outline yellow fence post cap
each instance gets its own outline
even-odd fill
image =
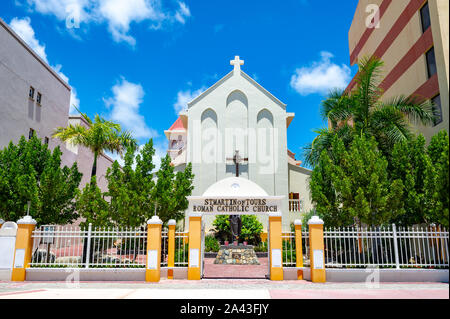
[[[322,219],[321,219],[317,216],[312,216],[310,220],[308,221],[308,225],[323,225],[324,223]]]
[[[29,215],[22,217],[18,222],[17,220],[17,224],[24,224],[35,225],[37,224],[36,220],[35,220],[30,216]]]
[[[162,222],[158,216],[153,216],[150,220],[147,221],[147,224],[151,225],[150,224],[156,225],[154,224],[162,224]]]
[[[176,221],[173,219],[172,219],[168,221],[168,226],[175,226],[176,225]]]

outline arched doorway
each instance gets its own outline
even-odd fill
[[[197,266],[201,278],[264,278],[273,276],[274,266],[282,272],[281,249],[278,238],[281,244],[281,211],[283,196],[270,196],[257,184],[245,178],[229,177],[217,182],[209,187],[202,196],[189,196],[189,214],[190,218],[189,235],[193,240],[189,250],[189,262],[193,269]],[[268,233],[267,252],[267,257],[262,257],[260,265],[225,263],[215,264],[212,259],[205,260],[205,233],[204,216],[212,216],[222,215],[254,215],[263,221],[269,220],[266,225]],[[221,251],[227,251],[231,254],[251,254],[244,245],[235,247],[221,247]],[[270,230],[271,218],[279,224],[276,230]],[[273,236],[277,239],[275,243],[270,243]],[[252,266],[256,272],[251,276]],[[191,220],[195,220],[191,227]],[[194,235],[199,234],[201,239]],[[197,242],[201,243],[195,248]],[[199,265],[195,264],[199,260]]]

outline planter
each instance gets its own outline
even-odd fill
[[[244,241],[243,244],[245,246],[247,246],[248,242]]]
[[[229,244],[229,241],[225,241],[224,244],[226,246],[230,245]]]

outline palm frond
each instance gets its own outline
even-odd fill
[[[432,101],[421,99],[420,97],[414,96],[407,97],[403,95],[395,97],[386,102],[381,103],[381,107],[391,107],[404,113],[412,123],[416,124],[420,122],[424,125],[428,125],[432,124],[435,119],[434,109]]]
[[[373,57],[368,58],[362,58],[359,64],[359,71],[356,79],[357,85],[357,89],[355,94],[359,104],[357,117],[361,117],[360,121],[366,121],[369,116],[370,110],[380,98],[382,94],[382,91],[379,87],[380,81],[382,74],[382,68],[384,64],[381,60]]]
[[[348,94],[341,90],[335,90],[330,93],[326,99],[322,102],[321,115],[324,120],[329,119],[335,128],[339,123],[343,122],[347,122],[353,115],[354,107],[354,100],[352,96]]]

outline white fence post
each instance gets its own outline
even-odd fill
[[[395,260],[396,268],[399,269],[400,269],[399,256],[398,247],[397,236],[396,225],[394,224],[392,224],[393,233],[394,247]]]
[[[85,268],[89,268],[90,259],[91,239],[92,225],[93,224],[89,223],[88,230],[87,242],[86,257],[86,263]]]

